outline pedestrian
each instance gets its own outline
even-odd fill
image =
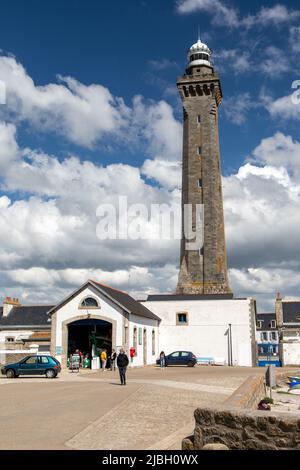
[[[160,362],[160,366],[161,370],[165,369],[166,363],[166,359],[165,359],[166,357],[164,352],[163,350],[160,354],[160,359],[159,357]]]
[[[121,385],[126,385],[126,370],[129,363],[129,361],[128,357],[125,352],[124,348],[121,348],[117,358],[117,365],[119,369],[119,373],[120,377]]]
[[[111,372],[113,369],[115,372],[116,368],[116,364],[115,364],[117,356],[115,349],[112,349],[112,351],[110,357],[110,368]]]
[[[107,354],[106,350],[102,350],[100,357],[101,361],[102,369],[103,372],[106,371],[107,355]]]

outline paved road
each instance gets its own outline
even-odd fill
[[[170,368],[163,371],[153,367],[130,370],[128,374],[128,384],[125,388],[119,385],[117,372],[94,373],[83,371],[78,374],[64,373],[56,380],[47,380],[42,378],[0,379],[1,400],[0,405],[0,449],[136,449],[159,448],[164,445],[170,448],[180,448],[181,439],[193,430],[193,412],[197,406],[221,403],[250,375],[259,371],[255,369],[233,368],[198,367],[193,369],[183,368]]]

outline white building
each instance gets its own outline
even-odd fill
[[[255,302],[251,299],[234,299],[231,295],[183,296],[161,296],[149,296],[145,306],[162,319],[159,328],[159,349],[168,354],[178,351],[192,351],[201,363],[209,362],[222,365],[249,366],[256,365],[255,324]]]
[[[0,327],[5,328],[6,343],[13,337],[36,338],[48,329],[48,346],[51,327],[51,353],[66,367],[68,357],[78,349],[90,357],[99,355],[100,350],[106,349],[109,355],[113,347],[117,352],[122,345],[128,354],[133,347],[136,353],[131,361],[132,367],[155,364],[161,350],[168,354],[179,351],[189,351],[195,354],[200,362],[224,365],[249,366],[256,365],[255,330],[255,302],[251,299],[234,299],[232,294],[199,296],[195,295],[185,296],[149,296],[147,301],[139,303],[126,293],[91,280],[89,280],[54,307],[29,307],[15,306],[12,315],[4,317],[0,310]],[[19,343],[13,341],[9,347],[19,349]],[[34,311],[36,328],[29,328],[33,320]],[[30,351],[24,349],[24,355]]]
[[[283,299],[279,293],[276,300],[276,320],[279,328],[280,340],[279,344],[280,358],[283,366],[300,366],[300,299]]]
[[[159,318],[145,306],[135,300],[127,294],[123,292],[90,280],[49,311],[51,318],[51,352],[65,367],[67,363],[67,357],[79,348],[82,352],[92,354],[93,344],[101,349],[105,349],[110,353],[112,349],[118,350],[123,346],[128,353],[133,346],[135,350],[135,355],[131,363],[132,366],[138,366],[154,364],[158,354],[158,334]]]

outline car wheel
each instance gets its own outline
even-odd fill
[[[191,361],[190,362],[189,361],[187,365],[189,366],[187,367],[194,367],[194,363]]]
[[[11,379],[14,378],[15,378],[15,373],[13,369],[10,369],[6,371],[6,377]]]
[[[46,372],[46,378],[47,378],[51,379],[56,377],[56,374],[54,370],[52,369],[48,369]]]

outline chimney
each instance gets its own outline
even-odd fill
[[[7,317],[13,308],[21,305],[19,299],[16,298],[6,297],[3,303],[3,317]]]

